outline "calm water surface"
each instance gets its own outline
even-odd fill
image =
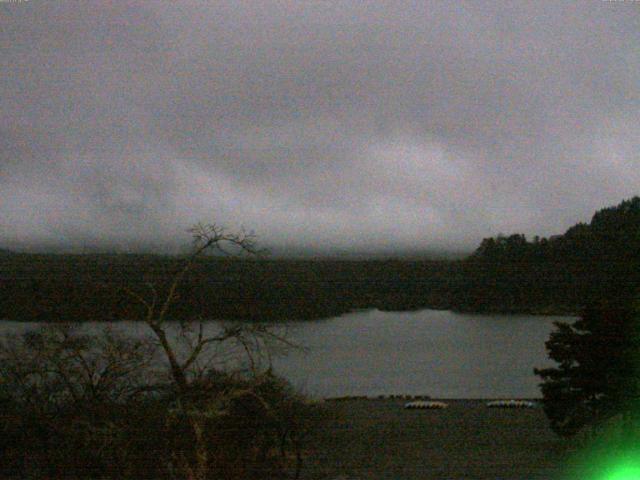
[[[295,351],[284,357],[275,359],[275,369],[308,394],[319,396],[399,394],[425,394],[441,398],[539,397],[538,378],[533,373],[533,368],[553,365],[546,357],[545,344],[555,320],[572,321],[572,317],[550,317],[515,315],[481,315],[459,314],[448,311],[386,312],[373,310],[353,313],[330,319],[288,325],[288,334],[294,341],[306,347],[306,351]],[[10,331],[15,332],[34,327],[32,323],[0,322],[0,333]],[[142,323],[121,322],[116,326],[135,336],[147,331]],[[86,328],[93,329],[97,324],[88,324]]]
[[[533,373],[533,368],[553,365],[546,356],[544,344],[556,320],[573,321],[571,317],[557,317],[459,314],[448,311],[425,310],[414,312],[381,312],[376,310],[350,314],[328,320],[301,325],[290,330],[291,336],[310,348],[305,354],[296,353],[276,363],[279,370],[296,384],[312,394],[325,395],[427,394],[435,397],[452,398],[539,397],[538,378]]]

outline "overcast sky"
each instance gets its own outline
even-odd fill
[[[595,210],[640,193],[640,2],[626,1],[543,2],[269,1],[46,2],[0,3],[0,245],[25,248],[108,249],[168,248],[189,241],[185,229],[198,220],[252,229],[275,251],[417,251],[438,248],[474,248],[483,237],[512,232],[546,236],[562,232],[578,221],[588,221]]]

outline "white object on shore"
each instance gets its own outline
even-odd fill
[[[492,408],[534,408],[538,405],[534,402],[522,400],[516,400],[512,399],[510,400],[501,400],[491,401],[486,404],[487,407]]]
[[[443,409],[448,407],[447,403],[435,401],[412,401],[414,402],[409,402],[404,405],[404,409]]]

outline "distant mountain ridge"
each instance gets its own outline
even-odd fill
[[[205,318],[274,321],[306,320],[332,317],[355,310],[374,308],[391,311],[433,308],[472,312],[501,313],[577,314],[590,302],[604,297],[625,301],[636,297],[640,283],[640,197],[636,197],[596,212],[589,223],[578,223],[561,235],[529,240],[521,234],[484,239],[474,253],[463,260],[387,259],[364,260],[294,259],[276,259],[252,261],[214,257],[200,259],[180,287],[180,301],[173,305],[170,314],[174,319]],[[66,321],[138,319],[144,316],[143,308],[127,296],[126,290],[149,294],[149,282],[162,294],[168,287],[170,278],[180,267],[182,258],[168,255],[100,255],[24,254],[3,249],[0,253],[0,318],[15,320]]]

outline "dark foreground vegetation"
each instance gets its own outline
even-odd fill
[[[544,408],[553,430],[561,436],[571,437],[586,429],[598,430],[614,418],[625,427],[626,434],[636,442],[640,437],[640,361],[640,304],[636,302],[622,307],[619,301],[605,300],[595,301],[585,310],[580,318],[571,324],[556,322],[556,330],[552,332],[546,345],[550,358],[557,362],[557,367],[534,370],[542,379],[541,389],[544,399]]]
[[[569,439],[556,435],[546,419],[542,408],[522,409],[488,408],[485,400],[444,400],[449,408],[428,410],[408,410],[403,408],[403,400],[373,400],[354,399],[337,402],[327,402],[325,407],[324,428],[313,431],[303,478],[315,480],[327,479],[356,480],[440,480],[445,479],[504,480],[582,480],[589,479],[638,478],[638,460],[640,453],[637,437],[629,444],[624,423],[613,417],[596,431],[588,429],[574,435]]]
[[[300,320],[330,317],[357,309],[401,310],[431,308],[478,312],[562,314],[580,312],[588,299],[606,296],[607,291],[615,291],[617,298],[630,297],[640,280],[640,197],[596,213],[589,224],[578,224],[558,236],[528,240],[520,234],[485,239],[471,257],[460,261],[402,260],[340,261],[336,260],[281,260],[208,257],[199,259],[178,290],[182,300],[172,307],[171,317],[188,319],[195,317],[243,320]],[[0,254],[0,318],[23,321],[70,321],[136,319],[144,313],[141,304],[132,304],[124,291],[131,290],[147,296],[149,283],[165,293],[172,277],[182,264],[183,258],[154,255],[50,255],[10,254]]]
[[[494,409],[486,407],[485,402],[477,400],[445,400],[449,408],[438,410],[404,410],[402,400],[352,400],[339,402],[326,402],[326,409],[329,414],[325,428],[314,433],[309,460],[305,469],[305,478],[317,480],[322,479],[376,480],[381,479],[425,480],[460,479],[465,478],[478,480],[513,479],[565,479],[561,475],[569,449],[565,441],[555,435],[547,425],[542,409]]]
[[[211,332],[197,319],[168,324],[169,312],[178,300],[177,291],[200,257],[207,251],[229,247],[251,254],[256,253],[252,236],[227,232],[223,227],[197,224],[191,231],[194,239],[194,251],[181,262],[180,268],[171,274],[164,292],[149,282],[146,294],[124,286],[129,300],[144,307],[139,319],[145,327],[146,336],[119,336],[107,327],[99,334],[87,335],[77,325],[49,324],[19,336],[8,335],[0,340],[0,478],[139,479],[260,479],[299,478],[303,466],[305,441],[315,422],[317,409],[294,391],[286,381],[271,374],[271,359],[274,352],[293,347],[286,338],[264,324],[220,324]]]
[[[314,428],[322,411],[291,389],[287,382],[270,374],[268,370],[240,369],[233,372],[213,367],[201,369],[185,368],[186,386],[180,386],[165,364],[153,359],[158,347],[149,340],[125,338],[108,331],[98,335],[85,335],[68,326],[46,328],[17,337],[4,338],[0,344],[0,478],[111,479],[262,479],[297,478],[302,470],[308,433]]]

